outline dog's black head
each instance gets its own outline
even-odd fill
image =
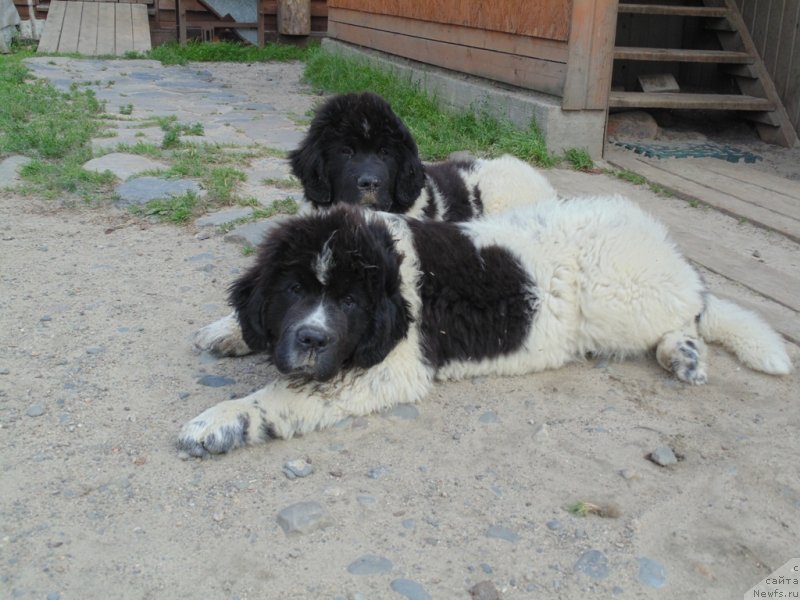
[[[406,334],[410,318],[407,306],[401,294],[399,267],[403,257],[396,252],[390,233],[381,221],[371,219],[355,209],[343,207],[333,210],[288,220],[272,230],[260,248],[255,265],[230,287],[230,300],[237,312],[245,341],[255,351],[267,350],[281,373],[325,381],[331,379],[344,369],[370,367],[380,362]]]
[[[408,130],[386,101],[374,94],[367,92],[339,95],[331,98],[318,109],[307,134],[300,146],[289,154],[293,173],[300,179],[307,199],[318,208],[341,203],[366,205],[377,210],[401,213],[406,212],[420,194],[425,181],[424,172],[415,141]]]

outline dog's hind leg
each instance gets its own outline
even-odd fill
[[[707,347],[699,335],[696,326],[692,324],[682,329],[666,333],[659,342],[656,348],[656,357],[659,364],[665,369],[675,374],[678,379],[687,383],[698,385],[707,383]]]
[[[242,332],[236,312],[232,313],[198,330],[195,334],[193,340],[195,347],[201,351],[207,351],[218,356],[241,356],[251,353],[251,349],[243,339]]]

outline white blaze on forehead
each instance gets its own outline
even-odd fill
[[[328,316],[322,301],[298,326],[310,326],[319,328],[324,330],[328,330]]]
[[[327,285],[329,272],[334,264],[332,253],[330,246],[336,232],[333,232],[325,243],[321,251],[313,260],[312,267],[316,277],[323,286]]]
[[[364,135],[365,137],[369,137],[370,130],[370,126],[369,121],[365,118],[362,122],[362,126]]]

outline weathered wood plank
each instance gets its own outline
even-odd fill
[[[624,92],[612,91],[609,95],[609,107],[623,107],[688,109],[727,110],[765,111],[774,110],[775,104],[768,99],[742,95],[675,93],[665,93],[649,94],[637,92]]]
[[[662,15],[684,16],[707,17],[724,17],[728,15],[728,8],[720,7],[708,7],[686,6],[637,4],[619,3],[619,13]]]
[[[99,25],[97,41],[97,55],[115,55],[115,16],[114,5],[106,2],[98,4],[98,19]]]
[[[351,25],[329,20],[329,34],[334,38],[415,60],[498,81],[559,96],[562,94],[565,74],[565,64],[534,59],[430,40],[424,40],[403,35]]]
[[[98,30],[98,2],[87,2],[83,8],[80,32],[77,50],[80,54],[89,56],[96,55],[96,51]]]
[[[692,62],[749,64],[754,62],[753,56],[746,52],[666,48],[665,48],[615,47],[614,52],[614,58],[622,60],[661,61]]]
[[[567,71],[563,95],[562,106],[565,110],[600,109],[605,110],[607,106],[607,97],[610,87],[613,58],[613,50],[617,19],[617,0],[574,0],[572,8],[572,23],[569,37]]]
[[[524,35],[562,41],[567,41],[570,30],[570,3],[562,0],[553,1],[507,0],[500,2],[484,3],[473,0],[438,0],[434,2],[412,2],[397,0],[328,0],[328,9],[339,8],[364,11],[365,13],[390,15],[422,21],[463,26],[479,29]]]
[[[607,153],[607,160],[618,167],[635,172],[654,182],[666,186],[680,197],[691,199],[698,199],[720,211],[735,217],[746,219],[755,225],[775,231],[800,244],[800,221],[793,217],[784,215],[763,204],[754,204],[758,197],[750,197],[745,201],[729,193],[724,193],[709,185],[708,175],[701,169],[696,169],[694,177],[695,181],[690,180],[687,175],[692,169],[688,160],[682,160],[678,163],[672,163],[668,160],[652,161],[634,156],[627,152],[614,151]],[[796,302],[800,303],[800,292]],[[786,306],[794,306],[791,302]]]
[[[563,63],[567,62],[567,45],[563,42],[486,30],[409,19],[386,15],[375,15],[344,9],[331,9],[330,19],[335,22],[364,27],[447,43],[479,48],[538,59]]]
[[[137,52],[145,52],[151,49],[151,41],[147,10],[146,5],[142,4],[131,4],[132,16],[133,46],[133,50]]]
[[[115,55],[123,55],[127,52],[133,51],[134,47],[133,42],[133,29],[131,4],[127,3],[115,3],[115,26],[116,30],[115,51]]]
[[[65,3],[67,4],[58,47],[58,52],[63,53],[73,53],[77,52],[83,6],[84,2],[76,2],[73,1]]]
[[[311,29],[310,0],[278,0],[277,9],[277,26],[279,34],[292,35],[309,35]]]
[[[38,52],[51,53],[58,51],[58,45],[62,29],[64,16],[66,8],[66,2],[59,0],[54,0],[50,6],[42,35],[37,50]]]

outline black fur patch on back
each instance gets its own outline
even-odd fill
[[[514,256],[501,246],[490,246],[478,250],[458,226],[450,223],[414,221],[409,220],[409,225],[413,233],[421,271],[420,293],[422,298],[421,330],[425,357],[436,368],[455,360],[475,361],[507,354],[519,349],[525,341],[536,311],[537,298],[533,281]]]
[[[470,200],[470,195],[460,171],[469,171],[475,163],[467,161],[448,161],[425,166],[426,174],[433,182],[445,200],[443,220],[455,222],[469,220],[476,215]]]

